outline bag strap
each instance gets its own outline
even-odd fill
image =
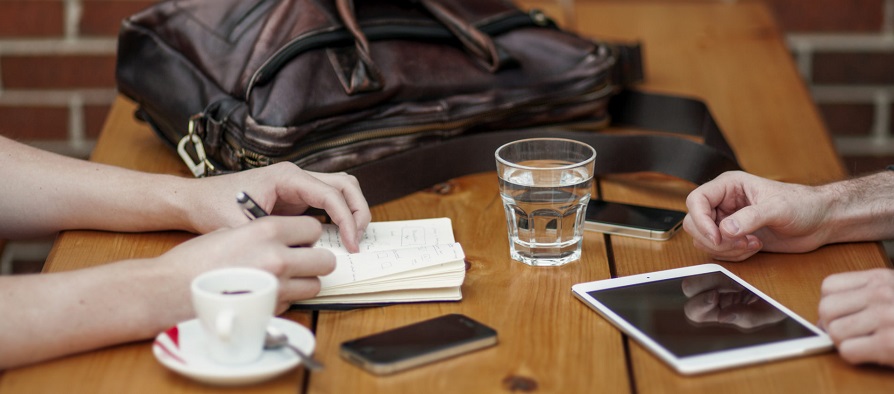
[[[724,138],[708,108],[703,102],[696,99],[626,90],[610,99],[609,110],[614,125],[633,127],[700,137],[705,143],[677,136],[657,134],[614,134],[586,131],[575,131],[564,128],[539,128],[477,133],[427,145],[363,164],[345,171],[357,177],[369,205],[376,205],[430,187],[438,183],[464,175],[495,170],[495,150],[503,144],[520,139],[544,137],[568,138],[588,143],[597,150],[595,169],[596,175],[642,172],[659,172],[699,184],[707,182],[723,172],[740,169],[736,156]]]

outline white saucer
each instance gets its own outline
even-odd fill
[[[259,382],[271,378],[291,369],[300,363],[299,357],[292,351],[286,347],[264,351],[260,359],[250,364],[233,366],[216,364],[208,358],[202,348],[202,329],[198,320],[193,319],[176,325],[158,335],[153,345],[153,352],[157,360],[166,367],[178,373],[202,382],[218,385],[241,385]],[[315,346],[315,338],[309,330],[301,325],[286,319],[274,318],[270,324],[280,329],[288,336],[290,342],[307,354],[312,354]]]

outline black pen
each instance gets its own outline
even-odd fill
[[[243,192],[239,192],[236,197],[237,202],[240,206],[247,217],[252,220],[267,216],[269,214],[261,208],[247,193]]]

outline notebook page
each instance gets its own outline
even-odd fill
[[[400,221],[374,222],[369,224],[360,243],[360,252],[378,251],[407,248],[430,245],[450,244],[455,242],[453,235],[452,224],[450,218],[434,218],[432,219],[424,219]],[[350,254],[343,245],[338,233],[338,227],[332,224],[324,224],[322,237],[313,246],[329,249],[337,255],[345,255]]]
[[[333,272],[320,278],[322,289],[326,288],[395,274],[464,259],[464,254],[461,246],[457,243],[442,245],[434,245],[390,250],[359,253],[336,256],[336,267]]]

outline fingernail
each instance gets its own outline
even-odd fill
[[[719,237],[712,234],[704,234],[705,237],[710,240],[715,246],[719,245],[720,242]]]
[[[728,234],[733,235],[737,235],[740,229],[738,223],[733,219],[728,219],[724,221],[723,221],[722,225]]]
[[[748,242],[747,247],[748,250],[757,250],[761,247],[759,242],[755,240],[753,240]]]
[[[717,297],[717,293],[713,291],[706,296],[706,304],[712,305],[716,303]]]

